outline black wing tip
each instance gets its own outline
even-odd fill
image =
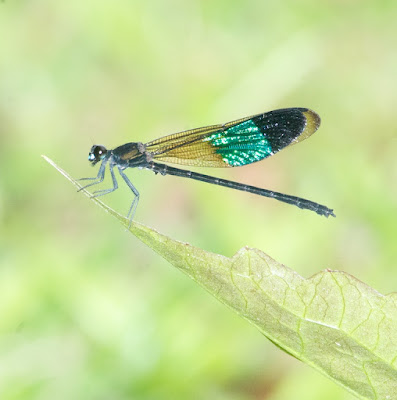
[[[294,107],[290,108],[286,108],[274,110],[268,114],[283,114],[292,116],[293,115],[298,116],[303,115],[304,121],[304,126],[301,133],[304,137],[308,137],[318,130],[321,124],[321,119],[318,113],[313,110],[309,108],[299,107]]]

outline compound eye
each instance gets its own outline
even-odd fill
[[[103,158],[107,152],[107,149],[103,146],[97,145],[94,151],[94,155],[96,160],[100,160],[103,159]]]
[[[92,147],[88,157],[88,160],[94,165],[98,162],[102,160],[105,156],[107,152],[107,150],[104,146],[100,145],[94,145]]]

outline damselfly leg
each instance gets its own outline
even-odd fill
[[[78,181],[91,180],[95,182],[93,182],[88,184],[80,188],[78,191],[80,191],[89,187],[100,183],[103,182],[105,174],[106,164],[108,163],[104,162],[103,161],[98,172],[97,176],[92,178],[82,178],[78,179]]]

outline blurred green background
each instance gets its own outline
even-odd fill
[[[77,178],[96,175],[86,159],[91,145],[98,142],[111,148],[129,141],[146,141],[178,131],[227,121],[268,110],[293,106],[310,107],[322,115],[322,127],[312,138],[263,162],[231,170],[203,169],[207,173],[307,198],[334,208],[337,218],[326,219],[283,203],[188,180],[157,176],[149,171],[126,171],[142,195],[135,220],[151,226],[172,237],[230,257],[243,245],[255,246],[307,277],[325,268],[344,270],[385,294],[396,290],[397,226],[397,139],[396,120],[397,88],[397,3],[393,1],[233,1],[178,0],[166,1],[5,1],[0,3],[0,399],[272,399],[353,399],[351,395],[307,366],[280,351],[251,326],[165,262],[79,193],[39,156],[44,153]],[[120,189],[102,200],[125,215],[132,196],[122,184]]]

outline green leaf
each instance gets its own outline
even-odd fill
[[[325,270],[306,280],[289,268],[279,263],[260,250],[245,247],[231,258],[209,252],[172,239],[136,222],[129,227],[129,221],[96,198],[91,199],[115,217],[137,237],[156,252],[190,277],[218,299],[254,325],[269,339],[283,350],[316,369],[362,399],[397,399],[397,292],[385,296],[345,272]],[[49,159],[42,156],[76,186],[82,188],[79,184]],[[89,192],[81,191],[90,197]]]

